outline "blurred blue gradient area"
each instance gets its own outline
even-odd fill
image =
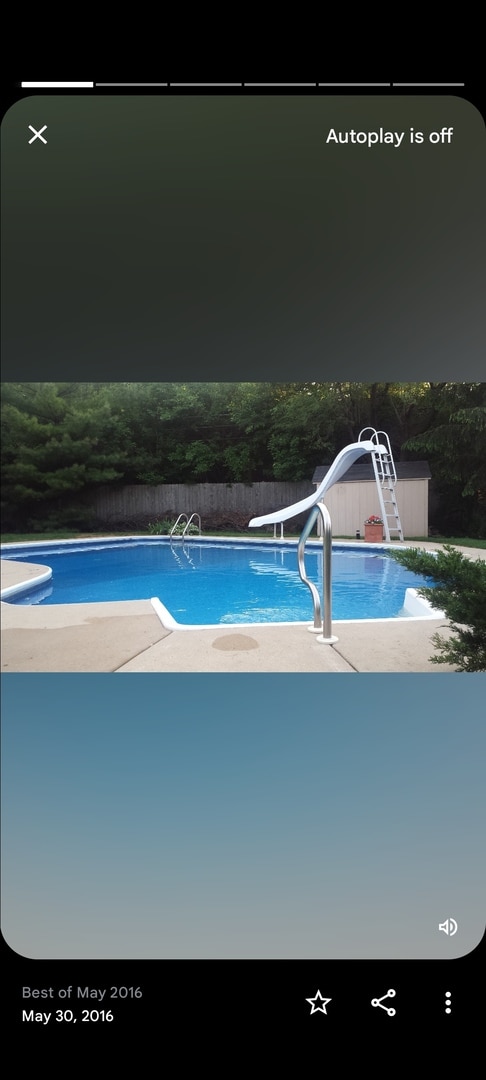
[[[484,931],[484,676],[437,674],[418,675],[124,675],[6,675],[3,680],[3,933],[10,947],[32,958],[405,958],[461,956],[475,947]],[[438,923],[455,917],[460,929],[453,939],[438,931]]]

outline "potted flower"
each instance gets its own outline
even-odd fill
[[[364,541],[373,542],[381,542],[383,539],[383,522],[382,518],[376,515],[371,515],[364,521],[365,533]]]

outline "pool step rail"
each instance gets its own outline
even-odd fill
[[[201,519],[199,513],[192,513],[190,517],[184,512],[179,514],[169,534],[171,539],[174,535],[179,536],[184,540],[191,524],[197,519],[198,533],[200,537],[201,533]],[[176,532],[177,527],[185,518],[186,524],[182,532]]]
[[[369,427],[361,430],[358,441],[363,441],[363,435],[377,446],[376,451],[372,451],[371,455],[385,533],[385,537],[388,543],[392,539],[404,540],[396,495],[396,488],[397,476],[389,438],[386,432]]]

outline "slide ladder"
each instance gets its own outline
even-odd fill
[[[371,455],[380,504],[381,514],[383,520],[386,540],[398,539],[403,541],[404,537],[398,509],[395,486],[397,481],[396,471],[388,435],[371,427],[367,427],[360,432],[358,441],[362,441],[362,437],[366,435],[366,441],[373,444]]]

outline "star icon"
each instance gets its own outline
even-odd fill
[[[317,1012],[321,1012],[327,1016],[327,1012],[326,1005],[333,999],[323,997],[318,989],[314,998],[309,998],[305,1000],[312,1006],[311,1011],[311,1015]]]

